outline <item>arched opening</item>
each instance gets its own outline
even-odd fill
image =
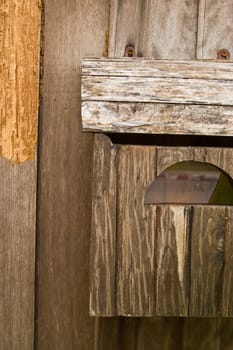
[[[192,161],[184,161],[176,163],[165,170],[149,185],[146,191],[144,201],[145,204],[197,204],[222,205],[233,205],[233,179],[226,173],[219,168],[211,164],[207,163]]]

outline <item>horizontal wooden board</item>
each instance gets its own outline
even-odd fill
[[[161,78],[163,77],[193,79],[199,77],[200,79],[233,80],[233,60],[226,61],[214,60],[162,60],[138,58],[128,58],[118,59],[108,58],[104,59],[92,58],[87,58],[82,60],[82,76],[111,76],[134,77],[150,77]]]
[[[150,134],[154,133],[179,134],[220,135],[233,135],[233,106],[217,106],[195,105],[152,103],[138,103],[116,102],[94,101],[84,101],[82,107],[83,131],[89,131],[116,132],[120,133],[124,132],[131,133],[145,133]]]
[[[134,102],[143,102],[170,103],[194,104],[217,105],[229,105],[233,106],[233,80],[224,80],[200,79],[197,72],[196,78],[175,78],[165,77],[161,78],[149,77],[137,77],[125,76],[121,77],[111,76],[83,76],[82,81],[82,97],[83,101],[101,101]]]
[[[82,74],[82,112],[83,130],[109,132],[157,133],[176,134],[233,135],[233,61],[184,61],[140,59],[88,59],[83,61]]]

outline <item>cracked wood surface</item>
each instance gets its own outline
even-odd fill
[[[83,130],[90,131],[148,133],[219,135],[233,135],[233,63],[220,61],[184,61],[137,59],[102,59],[88,59],[83,61],[82,82],[82,114]]]

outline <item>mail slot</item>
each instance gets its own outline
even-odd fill
[[[233,62],[199,61],[166,61],[139,59],[85,59],[83,63],[82,82],[82,114],[83,130],[95,132],[92,199],[92,228],[90,258],[90,316],[142,316],[233,317],[233,231],[232,227],[233,213],[233,149],[220,147],[176,146],[163,146],[114,142],[105,133],[171,134],[233,136]]]

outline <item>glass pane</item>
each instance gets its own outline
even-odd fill
[[[191,161],[185,161],[177,163],[170,167],[160,174],[148,188],[145,195],[145,204],[171,203],[176,204],[201,204],[224,205],[233,205],[233,182],[232,178],[220,169],[210,164],[206,163]]]

